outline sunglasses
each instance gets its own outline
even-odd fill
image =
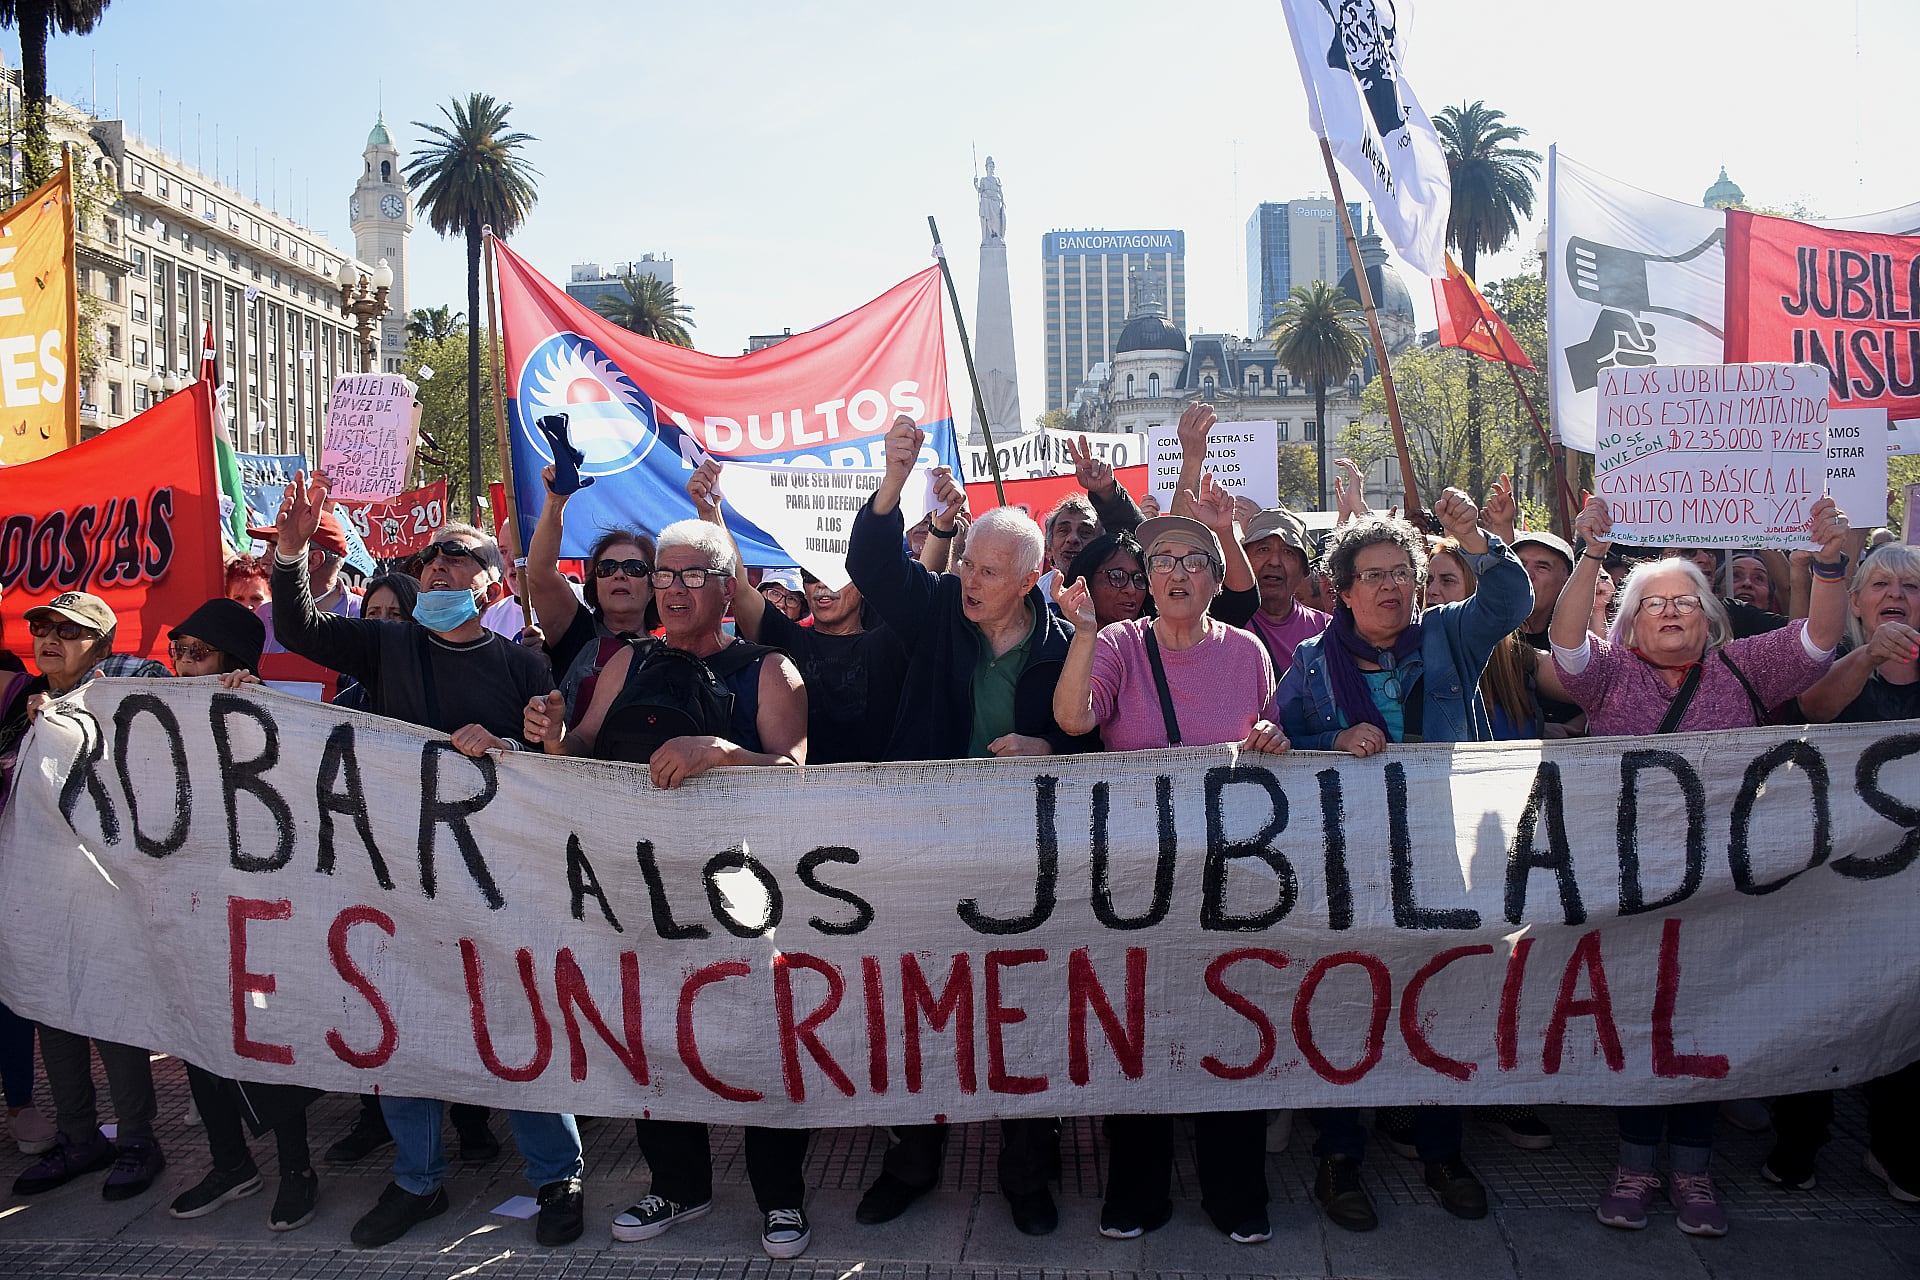
[[[60,640],[71,642],[95,638],[99,633],[81,624],[65,620],[56,622],[44,619],[34,619],[27,623],[31,637],[44,638],[51,634],[57,635]]]
[[[196,663],[204,661],[219,651],[212,648],[196,643],[170,642],[169,647],[170,656],[177,662],[182,661]]]
[[[606,579],[618,572],[632,579],[646,578],[652,571],[652,567],[644,561],[636,558],[619,559],[603,559],[596,561],[593,567],[593,573],[596,578]]]
[[[429,544],[420,552],[422,565],[429,564],[437,557],[455,561],[466,559],[481,563],[481,556],[475,549],[457,541],[448,540]]]
[[[1148,577],[1143,573],[1115,567],[1101,571],[1107,584],[1113,589],[1123,589],[1130,584],[1137,589],[1145,591],[1149,585]]]

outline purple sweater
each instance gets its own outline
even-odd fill
[[[1160,649],[1183,746],[1236,743],[1245,738],[1256,720],[1274,714],[1270,704],[1276,684],[1266,649],[1256,636],[1208,617],[1206,638],[1187,650]],[[1123,751],[1169,746],[1163,713],[1144,644],[1150,619],[1112,623],[1098,634],[1090,685],[1092,705],[1106,750]]]
[[[1595,736],[1647,735],[1657,731],[1677,692],[1654,667],[1625,648],[1591,636],[1582,650],[1554,650],[1554,661],[1569,696],[1588,713],[1590,732]],[[1796,620],[1785,628],[1729,642],[1723,648],[1771,711],[1810,687],[1831,665],[1833,654],[1818,659],[1808,652],[1804,620]],[[1703,665],[1701,681],[1677,731],[1695,731],[1749,727],[1755,724],[1751,703],[1735,675],[1710,651]]]

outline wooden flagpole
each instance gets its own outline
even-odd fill
[[[1565,477],[1560,446],[1552,440],[1545,428],[1535,405],[1518,376],[1516,368],[1506,355],[1504,347],[1495,334],[1495,344],[1518,396],[1530,415],[1538,437],[1548,447],[1551,473],[1555,481],[1556,532],[1564,538],[1570,538],[1572,494]]]
[[[1356,233],[1343,195],[1334,157],[1328,140],[1323,135],[1319,141],[1339,220],[1342,226],[1378,365],[1390,424],[1403,480],[1404,508],[1408,519],[1420,527],[1425,524],[1425,508],[1421,499],[1400,414],[1387,351],[1379,325],[1376,308],[1365,266],[1360,257]],[[1323,421],[1317,427],[1323,434],[1328,428]]]
[[[998,505],[1006,506],[1004,488],[983,396],[977,374],[959,298],[938,231],[935,218],[930,214],[927,219],[934,245],[935,253],[951,303],[975,405],[982,427]]]
[[[505,510],[501,530],[507,536],[508,558],[517,561],[520,554],[516,488],[504,410],[504,365],[495,274],[495,237],[490,226],[483,227],[489,331],[489,368],[496,429],[496,446],[501,467]],[[525,577],[515,569],[516,597],[526,621],[532,622]]]

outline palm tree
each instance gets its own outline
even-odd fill
[[[525,221],[537,199],[533,179],[539,173],[520,152],[534,137],[506,129],[511,106],[481,92],[442,106],[445,125],[413,122],[429,140],[412,155],[405,172],[409,182],[419,189],[418,202],[430,227],[443,237],[464,234],[467,252],[469,316],[480,316],[482,229],[489,226],[497,236],[508,237]],[[478,500],[482,491],[480,454],[481,432],[480,325],[469,324],[468,331],[468,455],[469,501],[478,522]]]
[[[0,27],[17,28],[20,40],[25,108],[24,184],[29,191],[51,176],[54,165],[46,125],[46,46],[51,34],[89,34],[101,18],[110,0],[0,0]]]
[[[1469,277],[1475,276],[1479,251],[1500,252],[1519,232],[1519,219],[1531,216],[1541,157],[1538,152],[1511,145],[1528,135],[1526,129],[1505,123],[1505,114],[1478,101],[1443,108],[1434,122],[1447,156],[1452,186],[1447,242],[1460,253],[1461,266]],[[1479,366],[1477,360],[1469,367],[1467,391],[1469,482],[1476,498],[1485,493],[1485,462],[1480,430]]]
[[[628,268],[623,274],[621,283],[624,294],[608,293],[594,298],[595,309],[614,324],[645,337],[683,347],[693,346],[688,330],[696,325],[691,318],[693,307],[680,301],[674,284]]]
[[[1309,285],[1295,287],[1277,309],[1269,334],[1279,361],[1294,377],[1310,383],[1315,393],[1317,483],[1320,510],[1328,508],[1326,388],[1344,381],[1365,358],[1366,344],[1361,334],[1365,321],[1358,303],[1337,286],[1316,280]]]
[[[460,331],[465,326],[465,313],[454,313],[447,304],[430,308],[415,308],[410,311],[407,329],[409,338],[414,340],[435,341],[452,336]]]

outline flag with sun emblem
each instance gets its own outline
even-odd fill
[[[957,445],[947,390],[938,267],[923,271],[850,313],[763,350],[739,357],[713,356],[645,338],[618,327],[573,299],[496,241],[512,455],[525,546],[547,495],[540,471],[552,461],[552,446],[535,424],[544,416],[565,413],[572,444],[585,455],[581,473],[595,481],[569,500],[561,556],[582,557],[603,528],[634,525],[651,532],[696,514],[685,492],[685,482],[702,456],[785,465],[883,467],[885,434],[897,415],[905,414],[928,433],[923,463],[957,466]],[[789,565],[794,561],[762,530],[728,507],[727,522],[748,564]]]

